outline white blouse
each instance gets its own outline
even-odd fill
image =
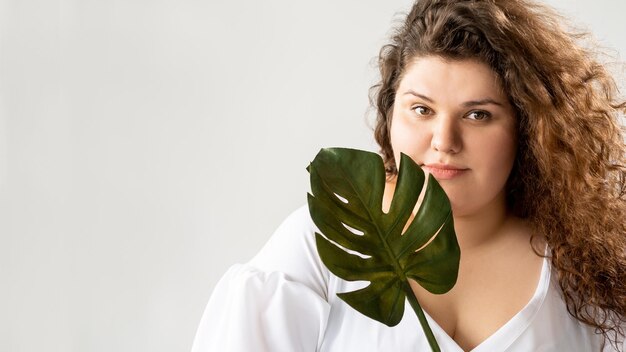
[[[350,282],[340,279],[329,272],[320,260],[316,250],[314,234],[317,230],[305,205],[289,216],[277,230],[261,251],[247,264],[237,264],[230,268],[218,283],[209,301],[198,328],[191,352],[226,352],[373,351],[430,351],[430,347],[414,312],[407,301],[402,321],[396,327],[388,327],[359,313],[337,297],[336,293],[354,290],[365,286],[368,282]],[[533,296],[526,306],[492,335],[471,351],[477,352],[578,351],[601,351],[603,337],[568,314],[558,286],[551,278],[549,261],[544,259],[540,280]],[[425,314],[442,351],[458,352],[463,351],[429,315]],[[603,351],[614,351],[608,342]]]

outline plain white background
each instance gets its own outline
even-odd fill
[[[305,168],[322,146],[346,146],[377,151],[369,126],[367,90],[377,78],[373,60],[393,24],[411,3],[407,0],[367,1],[224,0],[88,1],[0,0],[0,351],[189,351],[198,321],[215,283],[230,265],[248,260],[263,244],[286,215],[304,203],[309,181]],[[626,53],[624,15],[626,6],[622,0],[583,1],[552,0],[553,4],[593,31],[601,44],[614,49],[613,56]]]

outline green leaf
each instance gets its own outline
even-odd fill
[[[355,309],[367,316],[389,326],[396,326],[402,319],[406,297],[411,302],[423,325],[426,321],[408,283],[409,278],[413,279],[430,292],[440,294],[449,291],[456,283],[460,255],[460,251],[454,230],[450,203],[445,193],[433,177],[429,176],[423,201],[414,219],[404,234],[402,232],[414,208],[425,182],[424,171],[409,157],[402,154],[395,193],[388,214],[381,210],[386,177],[381,157],[375,153],[345,148],[328,148],[320,151],[308,168],[310,176],[312,194],[308,194],[309,211],[313,220],[323,235],[316,233],[316,244],[321,259],[331,272],[341,278],[350,281],[363,280],[371,282],[367,287],[351,292],[338,293],[339,297]]]

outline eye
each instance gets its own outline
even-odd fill
[[[488,112],[478,110],[480,111],[473,111],[466,115],[467,118],[473,120],[477,121],[481,121],[489,119],[491,116],[492,115]]]
[[[426,116],[432,114],[432,110],[427,107],[419,105],[412,108],[412,109],[417,115],[422,116]]]

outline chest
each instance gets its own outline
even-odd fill
[[[496,256],[461,263],[457,285],[449,292],[442,295],[435,295],[428,292],[416,283],[412,282],[412,288],[423,308],[452,339],[464,350],[469,351],[484,341],[506,324],[528,304],[536,293],[542,272],[543,259],[535,255],[527,255],[512,253],[506,256]]]
[[[541,277],[542,287],[529,305],[472,350],[472,352],[490,352],[499,351],[516,352],[539,351],[548,352],[571,351],[599,351],[601,340],[592,330],[570,317],[557,290],[548,284],[550,277],[549,273],[543,272]],[[364,352],[394,351],[398,352],[421,351],[430,351],[430,347],[417,318],[409,304],[405,302],[405,312],[402,320],[397,326],[389,327],[362,315],[337,297],[336,293],[356,290],[365,286],[363,282],[347,282],[332,276],[328,288],[330,309],[328,319],[323,329],[324,333],[315,351],[322,352],[357,351]],[[461,352],[469,350],[458,343],[434,320],[427,315],[432,330],[442,351],[449,352]]]

